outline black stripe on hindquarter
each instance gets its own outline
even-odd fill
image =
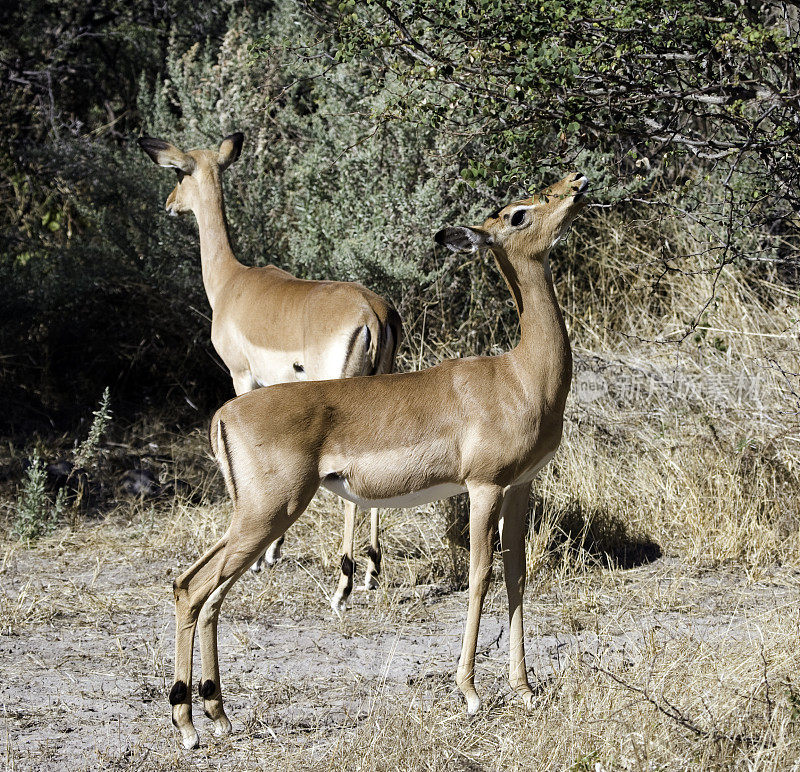
[[[391,330],[393,339],[392,344],[392,350],[387,354],[388,360],[388,367],[387,372],[391,373],[395,371],[395,359],[397,351],[403,332],[403,325],[400,317],[396,310],[392,308],[387,321],[387,331]],[[388,339],[388,331],[387,333],[387,341]]]
[[[365,324],[354,329],[354,330],[347,345],[345,357],[343,364],[343,374],[349,371],[352,373],[351,368],[357,363],[359,369],[353,374],[358,375],[368,375],[372,374],[373,365],[370,363],[369,369],[365,371],[361,369],[364,364],[364,359],[356,363],[354,360],[355,350],[360,337],[364,333],[366,333],[366,343],[364,351],[364,356],[369,360],[369,348],[372,336],[369,327]]]
[[[222,420],[219,420],[219,443],[225,456],[225,461],[228,475],[230,482],[233,503],[236,504],[238,497],[238,489],[235,478],[227,442],[227,431]]]
[[[372,334],[368,326],[366,324],[363,328],[366,334],[365,347],[365,352],[368,357],[369,354]],[[376,351],[376,355],[372,367],[370,368],[369,375],[374,375],[379,361],[379,351]]]

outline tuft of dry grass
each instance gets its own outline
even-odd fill
[[[625,553],[625,539],[635,551],[648,542],[697,564],[716,565],[733,562],[758,571],[777,562],[797,566],[800,552],[800,298],[797,288],[782,281],[776,266],[738,261],[720,266],[717,252],[708,249],[708,236],[675,219],[625,221],[614,211],[594,210],[587,228],[580,228],[559,258],[555,273],[574,347],[576,376],[568,409],[565,436],[554,464],[540,477],[545,532],[534,536],[529,551],[529,567],[534,568],[553,544],[577,545]],[[583,521],[584,534],[575,536],[576,520]],[[599,531],[605,532],[606,546],[596,544]],[[614,532],[624,543],[607,543]]]

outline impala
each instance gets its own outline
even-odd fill
[[[244,137],[240,132],[224,138],[219,149],[198,149],[185,152],[159,138],[139,137],[139,145],[157,165],[175,169],[179,181],[165,203],[170,215],[193,211],[198,224],[203,282],[212,312],[212,343],[230,372],[237,396],[261,387],[289,381],[334,379],[392,372],[402,328],[399,316],[391,305],[371,291],[355,283],[301,280],[274,266],[248,267],[237,261],[231,248],[225,216],[221,175],[240,155]],[[343,611],[352,587],[354,570],[353,547],[356,504],[346,502],[341,575],[331,604],[335,611]],[[375,588],[381,564],[377,509],[372,509],[366,587]],[[273,563],[279,558],[282,534],[252,566],[258,571],[263,561]]]
[[[229,733],[231,725],[223,709],[217,646],[217,625],[220,608],[227,592],[268,543],[279,537],[304,510],[320,485],[363,507],[413,506],[468,491],[470,500],[470,552],[468,612],[456,679],[471,715],[481,706],[474,682],[474,661],[482,606],[491,575],[493,532],[499,526],[509,607],[510,635],[510,683],[529,709],[534,698],[525,669],[522,608],[525,574],[524,542],[530,482],[558,448],[572,370],[571,349],[550,274],[548,256],[584,204],[587,178],[575,173],[535,197],[511,203],[488,218],[481,227],[447,227],[436,234],[437,242],[455,251],[492,252],[517,305],[521,335],[517,346],[503,355],[450,360],[418,372],[312,383],[282,384],[243,395],[224,404],[211,420],[211,443],[233,502],[232,521],[222,538],[174,582],[176,621],[175,681],[170,693],[173,721],[188,749],[200,742],[192,722],[190,689],[194,632],[199,623],[201,664],[200,695],[217,734]]]

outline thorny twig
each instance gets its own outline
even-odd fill
[[[651,694],[647,687],[638,686],[627,681],[599,664],[598,658],[594,655],[586,653],[583,658],[583,663],[593,671],[603,674],[625,689],[639,695],[659,712],[678,724],[692,734],[700,738],[731,743],[737,745],[774,747],[774,742],[765,742],[764,737],[756,737],[737,732],[725,732],[718,729],[706,729],[699,725],[694,719],[668,700],[663,694],[658,698]]]

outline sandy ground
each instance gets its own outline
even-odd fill
[[[0,575],[0,628],[2,765],[13,770],[154,769],[191,768],[256,769],[270,753],[295,746],[304,748],[311,768],[378,706],[388,704],[422,710],[434,699],[458,722],[468,721],[453,683],[467,596],[436,584],[412,588],[399,582],[390,588],[357,592],[343,621],[331,613],[320,588],[333,584],[313,561],[299,561],[290,554],[275,570],[242,578],[223,608],[220,633],[224,693],[235,733],[230,738],[214,739],[196,696],[195,717],[203,747],[195,753],[182,751],[171,724],[166,696],[171,684],[173,624],[170,586],[174,570],[186,563],[184,556],[152,555],[132,528],[105,542],[89,530],[33,550],[8,547]],[[752,646],[765,634],[762,621],[786,618],[786,634],[797,637],[800,577],[778,569],[753,577],[740,571],[691,569],[674,558],[665,558],[628,571],[596,570],[580,578],[534,583],[526,594],[526,642],[533,683],[540,690],[576,652],[603,666],[639,657],[654,642],[686,638],[714,647]],[[508,643],[503,583],[493,582],[481,627],[478,684],[489,710],[518,708],[505,680]]]

